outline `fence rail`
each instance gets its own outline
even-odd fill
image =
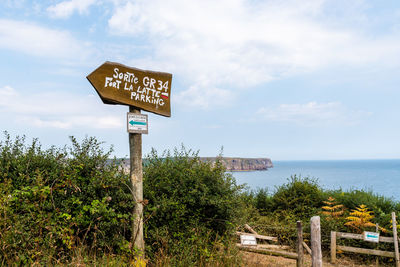
[[[336,232],[337,237],[339,238],[352,239],[356,239],[363,240],[364,238],[363,234],[346,233],[344,232]],[[389,237],[379,236],[379,242],[393,243],[394,242],[393,237]]]
[[[361,234],[345,233],[341,232],[337,232],[331,231],[331,262],[336,264],[336,254],[337,250],[341,250],[345,252],[348,252],[364,254],[379,256],[394,258],[396,263],[396,267],[400,267],[400,263],[398,247],[397,227],[395,214],[393,211],[392,216],[393,237],[385,237],[379,236],[379,242],[394,243],[394,251],[386,251],[374,249],[370,249],[354,247],[337,245],[337,238],[347,239],[351,239],[364,240],[364,236]]]
[[[236,244],[240,249],[245,251],[277,256],[282,256],[287,258],[296,259],[296,267],[304,267],[304,248],[311,255],[312,259],[312,267],[321,267],[322,265],[321,243],[320,224],[320,220],[319,216],[314,216],[311,220],[311,236],[312,250],[303,240],[303,230],[301,221],[297,221],[297,238],[296,253],[283,250],[285,246],[267,245],[262,245],[254,244],[250,245]],[[267,236],[258,234],[256,231],[246,224],[245,229],[252,233],[236,232],[237,235],[243,235],[252,236],[258,239],[272,241],[276,242],[279,240],[275,237]],[[269,248],[278,248],[278,250],[274,249]]]
[[[387,257],[395,258],[395,253],[390,251],[386,251],[370,249],[360,248],[356,247],[344,246],[339,246],[341,245],[337,246],[337,249],[340,250],[347,252],[350,252],[364,254],[380,256]]]
[[[300,243],[300,249],[297,249],[297,253],[286,251],[285,252],[284,248],[289,248],[286,246],[266,245],[246,246],[248,245],[236,244],[241,250],[251,252],[269,255],[278,256],[282,256],[287,258],[296,259],[297,263],[297,267],[303,267],[303,247],[302,230],[302,226],[301,221],[297,222],[298,240],[298,248]],[[245,229],[252,233],[241,232],[237,231],[236,234],[240,236],[241,235],[254,236],[256,239],[265,240],[276,242],[278,241],[277,237],[261,235],[259,234],[252,228],[249,225],[245,224]],[[272,248],[278,248],[276,249],[270,249]]]
[[[363,240],[364,238],[362,234],[357,234],[340,232],[336,232],[332,231],[331,234],[331,262],[334,263],[336,262],[336,251],[341,250],[345,252],[348,252],[364,254],[379,256],[395,258],[395,252],[378,250],[374,249],[370,249],[354,247],[337,245],[336,243],[338,238],[346,239],[350,239]],[[379,236],[379,242],[394,243],[394,237],[383,237]]]

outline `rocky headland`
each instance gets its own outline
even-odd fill
[[[221,160],[223,164],[227,169],[229,171],[249,171],[262,170],[266,170],[273,167],[273,164],[270,158],[242,158],[226,157],[222,157]],[[214,162],[218,159],[215,157],[201,157],[200,159],[204,161],[207,161]]]
[[[270,158],[242,158],[226,157],[222,157],[221,160],[222,164],[226,167],[227,171],[247,171],[266,170],[273,167],[273,164]],[[129,159],[121,159],[121,166],[125,172],[129,173],[130,168],[130,164]],[[216,163],[217,157],[200,157],[200,161],[208,161],[212,163]]]

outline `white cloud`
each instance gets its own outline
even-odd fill
[[[9,86],[5,86],[2,88],[0,88],[0,106],[7,106],[11,105],[10,100],[17,96],[17,94],[15,90],[11,87]]]
[[[15,121],[25,125],[29,125],[40,128],[50,128],[69,129],[77,127],[84,128],[109,129],[121,129],[124,125],[124,116],[111,116],[100,102],[97,96],[89,95],[84,97],[77,95],[70,94],[40,93],[28,96],[20,92],[9,86],[0,88],[0,113],[4,116],[16,118]]]
[[[30,22],[12,20],[4,19],[0,19],[0,48],[12,50],[35,56],[59,59],[69,62],[77,62],[84,61],[88,56],[88,49],[77,40],[71,36],[68,32],[56,30],[40,26]]]
[[[68,1],[63,1],[55,5],[53,5],[47,8],[47,11],[51,17],[56,18],[67,18],[71,16],[75,11],[82,15],[82,14],[87,13],[90,6],[96,3],[96,0],[70,0]]]
[[[305,126],[338,125],[336,124],[349,125],[355,125],[363,118],[372,114],[364,111],[357,111],[348,109],[339,102],[332,102],[324,103],[311,102],[304,104],[282,104],[274,108],[268,108],[264,107],[259,109],[256,113],[261,120],[294,124]]]
[[[72,116],[66,115],[59,119],[45,118],[43,119],[39,117],[29,116],[21,116],[21,122],[40,128],[48,128],[69,129],[78,127],[82,128],[109,129],[119,129],[123,128],[123,123],[121,119],[117,117],[111,116],[87,116],[83,115],[79,116]]]
[[[186,83],[188,90],[179,94],[178,99],[183,102],[188,102],[193,90],[215,92],[216,98],[223,91],[223,96],[207,107],[219,104],[230,93],[232,98],[235,91],[257,85],[288,76],[332,66],[348,66],[360,68],[370,65],[398,65],[400,61],[400,34],[395,32],[388,32],[377,35],[368,35],[368,28],[363,11],[364,2],[360,1],[340,6],[333,13],[331,9],[335,2],[326,0],[256,1],[241,0],[199,1],[128,0],[115,2],[115,10],[108,22],[111,33],[130,37],[144,37],[152,53],[152,58],[146,58],[147,62],[157,62],[155,66],[164,66],[164,70],[179,75]],[[194,104],[204,108],[208,100],[199,94]],[[140,55],[131,61],[140,62]]]
[[[173,99],[174,103],[179,103],[184,106],[188,108],[195,107],[203,109],[207,109],[214,106],[230,106],[234,98],[233,94],[227,90],[218,88],[214,88],[209,86],[200,86],[202,87],[195,86],[191,86],[188,90],[182,91],[175,95]]]

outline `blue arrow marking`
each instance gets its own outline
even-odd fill
[[[133,125],[131,126],[136,125],[145,125],[148,123],[144,122],[139,122],[131,120],[130,122],[129,120],[129,124]]]

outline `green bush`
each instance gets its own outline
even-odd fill
[[[310,238],[309,232],[310,228],[309,222],[311,217],[317,215],[321,217],[321,238],[323,251],[328,254],[330,247],[330,235],[331,231],[352,232],[352,229],[344,225],[348,221],[346,218],[351,210],[362,204],[366,205],[373,213],[375,217],[372,221],[387,229],[389,233],[381,232],[383,236],[391,236],[391,212],[400,213],[399,207],[400,202],[396,202],[388,198],[375,194],[371,191],[357,190],[356,189],[347,191],[337,190],[325,190],[320,187],[315,179],[301,178],[293,175],[286,184],[279,186],[274,194],[268,195],[267,190],[249,191],[243,193],[243,197],[258,210],[260,214],[254,217],[249,223],[258,233],[278,237],[279,242],[294,247],[297,236],[295,225],[297,220],[303,221],[303,236],[307,243]],[[344,212],[341,216],[333,217],[322,213],[322,206],[327,206],[321,201],[326,201],[330,196],[335,198],[335,204],[342,204],[344,207]],[[376,249],[376,244],[366,243],[359,240],[354,240],[338,239],[338,244],[343,245]],[[360,261],[369,261],[376,258],[363,255],[355,255],[353,258]],[[386,250],[393,250],[392,244],[379,244],[379,249]],[[387,262],[386,258],[380,261]]]
[[[284,212],[288,213],[288,216],[293,216],[299,219],[309,219],[311,216],[316,215],[316,209],[319,209],[322,205],[324,198],[323,192],[316,180],[306,177],[307,178],[298,177],[295,175],[290,178],[286,184],[279,186],[271,198],[272,204],[271,209],[275,212]]]
[[[269,193],[267,188],[258,188],[255,190],[248,190],[244,192],[243,192],[241,197],[244,202],[258,210],[261,216],[262,215],[268,214],[272,209],[272,197]]]
[[[183,148],[172,153],[166,151],[160,157],[154,149],[144,162],[144,196],[148,203],[145,207],[145,232],[146,252],[151,264],[158,266],[240,266],[240,260],[233,233],[237,226],[248,223],[261,234],[277,236],[280,243],[294,245],[296,236],[295,222],[302,219],[305,240],[309,239],[309,221],[311,216],[320,215],[323,247],[327,251],[329,247],[330,231],[350,231],[343,225],[349,210],[364,204],[374,212],[374,222],[390,231],[390,215],[392,211],[400,214],[400,203],[364,190],[322,190],[315,179],[293,176],[272,194],[266,189],[242,192],[243,186],[237,186],[231,174],[227,173],[219,160],[214,164],[201,161],[196,153]],[[37,139],[27,145],[24,137],[16,137],[13,141],[7,133],[0,146],[0,265],[23,265],[32,264],[51,265],[63,262],[96,264],[97,254],[107,255],[100,258],[103,263],[127,264],[132,261],[131,235],[133,202],[128,178],[116,160],[109,160],[112,150],[103,151],[101,143],[91,136],[79,142],[71,136],[72,143],[69,147],[43,149]],[[323,203],[330,195],[346,208],[345,214],[340,218],[333,219],[321,214]],[[357,240],[350,245],[360,245]]]
[[[109,160],[112,150],[104,151],[101,143],[92,137],[86,138],[80,143],[71,136],[71,146],[58,149],[54,147],[44,150],[36,139],[28,146],[24,137],[16,137],[13,141],[7,133],[0,145],[0,265],[13,264],[34,264],[49,265],[68,262],[95,262],[97,253],[110,256],[102,259],[114,261],[112,254],[118,254],[122,259],[116,261],[127,263],[131,259],[131,242],[132,212],[134,205],[132,198],[129,179],[116,160]],[[144,173],[144,187],[145,197],[149,202],[145,209],[145,240],[149,254],[151,264],[159,263],[176,266],[202,266],[220,262],[225,266],[238,265],[237,249],[232,242],[232,231],[246,206],[240,195],[241,187],[237,186],[232,176],[226,173],[224,168],[219,161],[214,165],[199,160],[196,153],[183,149],[179,151],[175,150],[173,155],[166,153],[160,158],[154,150],[145,162]]]
[[[212,257],[212,245],[220,238],[232,233],[232,232],[244,206],[239,197],[241,187],[237,186],[232,176],[226,172],[221,162],[217,161],[215,166],[208,162],[202,162],[196,153],[182,148],[179,152],[176,148],[172,154],[167,151],[160,157],[154,149],[146,160],[144,168],[144,197],[148,200],[148,204],[145,208],[145,231],[148,254],[152,257],[161,251],[168,251],[167,255],[185,255],[185,262],[184,266],[193,265],[197,262],[199,257]],[[199,245],[199,249],[192,249]],[[176,261],[173,265],[179,265]]]
[[[69,259],[75,249],[79,247],[86,247],[90,250],[99,250],[111,252],[126,250],[130,237],[131,213],[133,205],[131,194],[127,185],[128,179],[119,169],[116,161],[108,162],[111,150],[104,152],[101,147],[101,143],[94,138],[86,138],[79,144],[75,138],[71,138],[72,146],[61,149],[52,148],[44,150],[36,139],[31,145],[27,146],[24,137],[17,137],[13,141],[6,132],[4,140],[0,144],[0,248],[0,262],[7,263],[28,263],[58,260],[64,261]]]

